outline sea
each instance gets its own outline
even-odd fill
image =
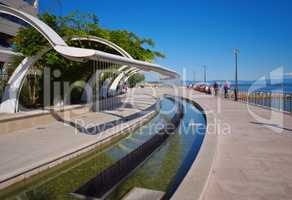
[[[265,81],[239,81],[238,83],[238,87],[239,91],[244,92],[264,92],[275,93],[288,94],[292,94],[292,79],[285,79],[284,81],[278,80],[270,80],[263,82]],[[185,85],[196,84],[201,83],[203,82],[193,81],[185,81]],[[234,81],[228,81],[230,85],[231,90],[235,88],[235,86]],[[225,81],[217,80],[216,81],[223,88],[224,82]],[[214,84],[215,81],[208,81],[207,83],[211,85]]]
[[[239,92],[257,93],[258,92],[277,94],[280,94],[285,96],[289,98],[277,98],[277,95],[272,97],[271,99],[250,99],[249,102],[253,104],[257,104],[262,106],[269,107],[279,110],[288,112],[292,113],[292,79],[288,79],[283,81],[279,80],[257,81],[240,81],[238,82],[238,86]],[[183,83],[187,86],[193,84],[199,84],[203,82],[201,82],[187,81]],[[219,87],[223,87],[225,81],[216,80],[216,82],[221,86]],[[231,90],[235,88],[235,86],[234,81],[228,81],[231,87]],[[215,83],[215,81],[209,81],[207,82],[210,86],[211,85]]]

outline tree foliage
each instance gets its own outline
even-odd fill
[[[41,16],[40,15],[40,19],[50,26],[54,30],[62,37],[68,37],[76,35],[83,36],[90,35],[100,37],[108,40],[118,45],[127,51],[134,58],[140,60],[147,61],[151,61],[157,57],[163,58],[165,57],[162,53],[151,50],[155,45],[154,41],[149,38],[142,38],[138,36],[134,33],[126,30],[109,30],[105,28],[100,27],[99,20],[97,16],[93,14],[81,14],[77,12],[73,12],[67,16],[63,16],[59,17],[46,13]],[[15,38],[15,43],[16,51],[23,53],[26,56],[30,56],[34,55],[47,45],[48,47],[48,43],[44,37],[37,31],[32,27],[28,28],[21,28],[17,34]]]
[[[162,53],[152,50],[155,45],[154,40],[147,38],[142,38],[133,33],[126,30],[109,30],[100,26],[98,17],[93,14],[81,14],[77,12],[73,12],[67,16],[56,16],[45,13],[39,17],[43,21],[59,34],[62,38],[69,38],[73,36],[86,36],[88,35],[100,37],[108,40],[118,45],[128,52],[132,57],[136,59],[150,62],[157,57],[164,58]],[[55,50],[52,49],[47,53],[35,64],[34,69],[42,69],[44,66],[49,67],[52,71],[59,70],[62,75],[57,81],[73,83],[73,82],[82,80],[86,81],[93,74],[91,61],[83,62],[79,62],[71,61],[58,54]],[[16,52],[20,52],[25,56],[32,56],[36,54],[49,46],[48,41],[37,31],[32,27],[26,27],[19,30],[14,40],[15,48]],[[103,45],[95,43],[83,41],[73,41],[67,40],[67,45],[85,48],[97,49],[109,53],[117,54],[119,53]],[[36,99],[42,99],[43,92],[42,90],[38,90]],[[130,79],[134,86],[136,81],[141,79],[138,74],[138,80],[136,76]],[[42,78],[38,78],[39,82],[35,84],[42,85]],[[118,75],[114,73],[111,75],[115,76]],[[108,73],[107,76],[111,76]]]
[[[144,81],[145,79],[145,78],[144,74],[137,73],[135,74],[134,75],[130,77],[128,81],[129,85],[130,88],[134,87],[139,83]]]

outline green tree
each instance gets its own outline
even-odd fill
[[[83,36],[90,35],[100,37],[111,41],[126,50],[132,57],[136,59],[150,62],[159,57],[163,58],[165,56],[162,53],[152,50],[155,44],[154,41],[148,38],[140,38],[135,34],[126,30],[110,30],[100,27],[99,20],[97,16],[93,14],[81,14],[77,12],[73,12],[67,16],[63,16],[59,17],[45,13],[39,17],[62,37],[67,38],[78,35]],[[83,62],[79,62],[71,61],[61,56],[55,50],[51,50],[41,58],[35,65],[34,69],[41,69],[45,66],[51,68],[51,71],[59,70],[63,76],[59,78],[61,82],[65,81],[71,83],[82,80],[86,81],[92,75],[92,68],[91,61]],[[49,45],[46,39],[32,27],[26,27],[19,30],[14,40],[15,48],[16,52],[20,52],[25,56],[33,56]],[[35,95],[29,97],[28,101],[32,102],[38,100],[34,103],[42,104],[42,96],[43,94],[42,87],[38,90],[36,90],[37,84],[41,87],[43,78],[39,76],[36,81],[30,81],[27,86],[28,90],[32,90],[28,93]],[[104,45],[83,41],[71,41],[67,40],[68,45],[84,48],[88,48],[97,49],[109,53],[118,54],[118,53]],[[134,86],[137,82],[145,79],[139,75],[134,75],[129,81],[131,86]],[[107,76],[117,76],[113,71],[110,75],[107,72]]]
[[[144,74],[137,73],[135,74],[128,79],[129,86],[130,88],[134,87],[139,83],[144,81],[145,79],[145,78]]]

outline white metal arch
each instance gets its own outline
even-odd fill
[[[152,71],[156,72],[173,79],[179,78],[179,76],[176,72],[155,64],[136,60],[107,53],[96,50],[72,47],[68,46],[62,38],[52,29],[47,25],[40,20],[35,17],[23,12],[5,5],[0,4],[0,13],[4,13],[8,15],[14,16],[28,23],[44,36],[55,50],[63,56],[75,61],[92,60],[105,61],[117,64],[126,65],[138,68],[145,71]],[[12,84],[8,86],[12,88],[8,91],[18,90],[12,87],[22,85],[18,81],[22,81],[17,76],[25,76],[25,70],[30,66],[28,62],[34,62],[37,60],[37,56],[35,56],[23,63],[22,62],[23,66],[15,74],[16,77],[10,77],[14,80],[18,80]],[[1,111],[7,112],[11,112],[11,102],[7,101],[1,104]],[[11,98],[16,98],[17,96],[15,92],[11,95],[15,96]],[[7,96],[12,94],[8,94],[5,92]],[[15,104],[14,107],[15,110]]]
[[[103,52],[97,50],[80,48],[72,47],[68,46],[62,38],[52,29],[47,25],[40,20],[35,17],[23,12],[5,5],[0,4],[0,13],[5,13],[5,14],[14,16],[26,22],[32,26],[44,36],[49,42],[56,51],[65,57],[74,60],[79,60],[81,61],[85,59],[111,62],[116,64],[127,65],[138,68],[145,71],[153,71],[161,74],[162,75],[167,76],[171,79],[176,79],[180,77],[180,75],[174,71],[153,63],[146,62],[127,58]]]
[[[95,42],[106,45],[106,46],[110,47],[116,51],[121,55],[128,58],[133,59],[131,55],[122,48],[119,46],[110,41],[99,37],[93,36],[74,36],[69,40],[74,41],[88,41]]]
[[[131,71],[140,70],[136,68],[130,68],[126,70],[121,72],[114,80],[111,85],[110,84],[108,91],[109,89],[109,94],[110,96],[114,96],[116,93],[118,86],[123,78],[126,77],[127,74],[133,72]]]
[[[133,70],[125,75],[121,81],[120,81],[119,85],[126,83],[127,83],[128,79],[134,75],[141,71],[142,70],[136,69],[134,70]]]
[[[43,55],[51,49],[52,48],[48,47],[44,49],[40,52],[40,53],[34,56],[24,58],[22,61],[15,70],[9,80],[6,87],[2,98],[2,102],[0,106],[0,112],[7,113],[14,113],[18,111],[18,102],[20,93],[23,83],[24,80],[28,72],[30,67],[34,65]]]
[[[123,49],[117,45],[105,39],[94,36],[73,36],[71,39],[71,41],[87,41],[100,43],[105,45],[117,51],[121,56],[131,59],[133,59],[132,56]],[[93,93],[92,89],[95,83],[94,83],[98,76],[99,71],[98,73],[97,71],[96,73],[92,75],[90,79],[88,81],[84,89],[84,91],[81,98],[83,101],[92,99],[92,93]],[[101,96],[104,97],[110,94],[110,89],[113,84],[111,84],[111,82],[116,82],[119,76],[118,76],[112,81],[112,79],[105,85],[109,88],[103,88],[105,87],[103,84],[102,89],[103,92],[102,92]],[[127,65],[123,65],[117,70],[121,73],[119,74],[124,74],[123,71],[129,68]],[[133,67],[130,67],[131,70],[137,69],[138,68]],[[107,90],[106,92],[104,91]]]
[[[124,82],[127,82],[129,78],[138,73],[140,70],[136,71],[134,71],[125,77]]]
[[[19,103],[19,98],[20,92],[22,88],[25,77],[28,72],[30,67],[34,65],[45,53],[52,49],[51,47],[47,47],[35,56],[29,57],[24,58],[22,62],[18,66],[10,78],[6,87],[4,93],[0,107],[0,112],[13,113],[18,111]],[[89,36],[83,37],[74,36],[69,39],[75,41],[82,40],[91,41],[103,44],[115,50],[123,56],[126,56],[132,58],[128,53],[117,45],[116,45],[111,42],[104,39],[93,36]],[[85,91],[81,98],[85,99],[84,96],[86,95],[88,100],[92,98],[92,88],[94,80],[96,80],[96,74],[93,75],[89,80],[85,87]],[[122,66],[119,70],[121,71],[128,66]],[[130,69],[136,69],[135,67]]]
[[[24,12],[8,6],[1,4],[0,5],[0,12],[9,15],[11,15],[15,17],[19,18],[32,26],[42,34],[48,41],[53,47],[58,46],[67,46],[67,45],[61,37],[52,29],[46,24],[37,18],[31,15]]]
[[[112,81],[112,78],[108,78],[103,82],[100,92],[100,96],[103,98],[107,98],[108,96],[108,90],[109,86]]]
[[[14,56],[24,56],[20,53],[16,53],[10,50],[2,49],[0,49],[0,52],[1,62],[5,62],[5,63],[10,61]]]

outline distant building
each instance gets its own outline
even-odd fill
[[[10,16],[0,13],[0,74],[3,78],[5,72],[4,71],[4,66],[10,62],[11,61],[11,57],[15,54],[12,50],[12,46],[13,46],[12,40],[15,36],[19,28],[23,26],[27,26],[27,24],[21,20],[15,17]],[[36,16],[38,13],[38,0],[0,0],[0,4],[2,4],[10,6],[18,9],[33,15]]]

